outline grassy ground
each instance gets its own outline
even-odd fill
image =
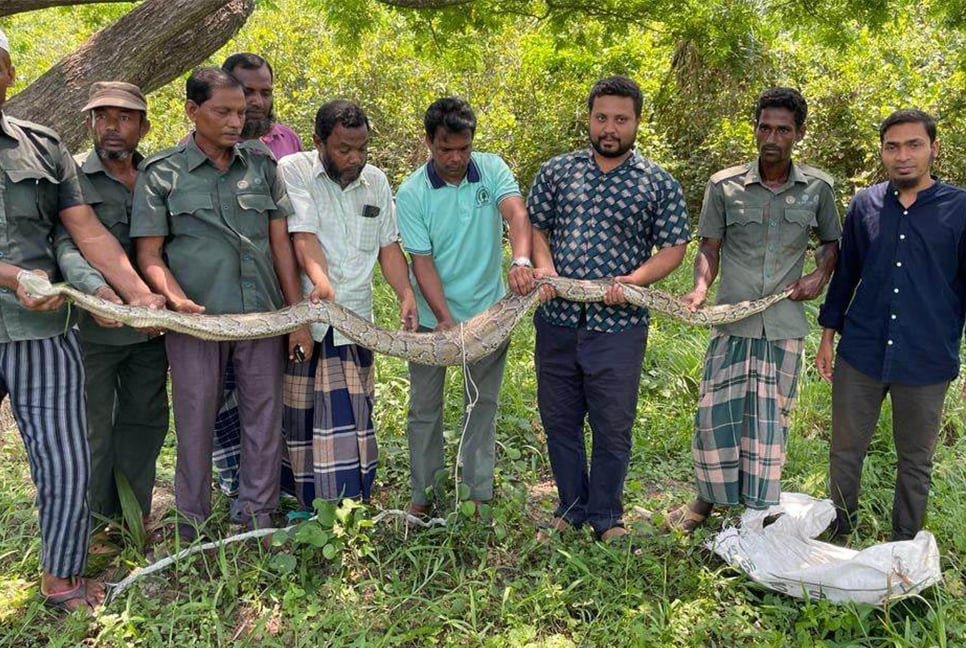
[[[498,425],[497,493],[490,524],[456,513],[447,527],[415,532],[393,519],[370,527],[366,510],[326,511],[325,523],[301,532],[296,540],[265,550],[255,541],[201,554],[139,582],[94,618],[49,613],[37,600],[39,541],[25,452],[7,417],[0,440],[0,645],[24,646],[231,645],[287,646],[410,645],[561,646],[584,645],[925,646],[964,645],[966,614],[963,577],[966,559],[966,486],[964,410],[956,384],[950,393],[936,464],[927,527],[938,536],[946,584],[885,610],[799,601],[759,588],[700,546],[724,522],[719,516],[693,539],[660,533],[637,512],[628,518],[644,549],[638,555],[594,542],[588,531],[564,536],[548,547],[533,541],[533,520],[548,518],[555,499],[535,400],[532,327],[527,323],[514,333]],[[689,497],[691,425],[707,332],[660,320],[653,323],[646,360],[625,501],[628,510],[660,511]],[[404,430],[407,390],[406,365],[393,359],[378,359],[378,425],[381,457],[376,500],[382,508],[403,507],[408,499],[407,453]],[[807,367],[789,441],[785,489],[825,495],[830,389]],[[889,422],[884,418],[866,467],[857,547],[887,540],[894,466]],[[115,581],[147,559],[129,546],[118,558],[92,562],[91,570]],[[157,517],[167,516],[173,477],[174,434],[169,437],[160,462]],[[452,370],[446,410],[450,455],[455,454],[462,397],[456,371]],[[396,313],[390,295],[380,285],[377,308],[387,325]],[[215,530],[230,535],[225,503],[216,497]],[[687,289],[689,270],[680,270],[665,284],[679,294]],[[808,339],[807,362],[813,357],[818,336]],[[158,552],[173,550],[168,542]]]

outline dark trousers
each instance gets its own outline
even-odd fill
[[[555,515],[565,518],[573,527],[588,522],[598,534],[620,523],[623,514],[622,491],[630,457],[632,424],[635,418],[642,364],[647,336],[646,328],[638,328],[615,333],[603,333],[580,328],[559,327],[545,322],[539,315],[534,318],[536,333],[535,359],[540,416],[546,433],[550,462],[558,490],[559,504]],[[592,437],[589,473],[583,431],[585,417],[590,425]]]
[[[238,513],[253,526],[259,528],[271,525],[271,515],[278,503],[281,464],[282,377],[285,357],[284,337],[234,342],[210,342],[175,333],[165,335],[172,380],[172,400],[178,442],[175,487],[177,510],[194,525],[204,524],[211,512],[211,457],[213,442],[213,425],[223,397],[226,366],[230,358],[234,369],[241,427],[241,454],[239,478]]]
[[[105,345],[82,340],[86,378],[88,436],[91,452],[91,474],[89,490],[91,512],[97,516],[116,518],[122,514],[115,478],[115,471],[122,473],[127,479],[144,515],[150,514],[157,459],[168,429],[167,362],[163,337],[157,337],[140,343],[121,345]]]
[[[830,494],[838,512],[834,531],[839,534],[850,534],[854,529],[863,462],[876,427],[885,394],[890,394],[893,410],[893,435],[898,459],[892,519],[892,540],[911,539],[922,527],[926,511],[932,466],[932,458],[938,435],[941,414],[948,382],[925,385],[910,385],[881,382],[859,371],[837,355],[834,368],[832,400],[832,433],[830,451]]]

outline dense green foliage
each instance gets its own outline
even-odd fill
[[[475,645],[502,646],[638,645],[897,646],[962,645],[966,622],[963,581],[966,570],[966,469],[961,461],[966,412],[955,385],[948,399],[927,524],[940,541],[946,584],[886,610],[796,601],[755,587],[700,546],[722,522],[720,518],[693,540],[659,533],[639,512],[629,515],[644,550],[638,555],[595,543],[583,532],[544,547],[533,542],[533,520],[548,518],[554,495],[535,399],[531,327],[517,329],[508,365],[498,431],[497,498],[489,525],[459,514],[448,528],[414,533],[393,520],[369,527],[364,511],[323,511],[323,522],[284,546],[265,551],[253,543],[200,555],[133,588],[93,621],[47,613],[35,598],[40,548],[25,453],[14,431],[0,435],[0,645],[325,645]],[[237,50],[259,51],[276,67],[276,112],[310,144],[313,116],[320,102],[339,96],[359,100],[375,125],[370,161],[385,169],[394,185],[426,158],[420,116],[430,101],[445,92],[464,95],[481,117],[475,146],[504,155],[526,189],[543,160],[584,143],[585,94],[596,77],[624,72],[638,79],[647,94],[639,148],[681,178],[695,216],[708,175],[752,156],[750,111],[755,95],[767,84],[799,86],[811,103],[808,133],[797,155],[833,173],[843,205],[853,190],[878,178],[876,122],[896,107],[915,105],[938,113],[943,146],[938,173],[966,185],[966,161],[958,154],[966,140],[963,3],[736,0],[732,2],[483,0],[444,11],[395,11],[373,0],[264,0],[242,32],[212,63]],[[626,496],[627,509],[663,510],[690,495],[690,435],[706,332],[657,320],[650,335]],[[49,10],[5,20],[22,88],[59,57],[130,7],[107,5]],[[376,500],[384,508],[405,506],[409,494],[404,427],[408,387],[404,363],[379,358],[377,412],[381,459]],[[828,387],[808,368],[792,423],[785,488],[824,496],[830,404]],[[858,547],[887,539],[895,461],[887,409],[865,475]],[[153,129],[144,146],[150,152],[170,145],[187,131],[181,80],[150,95]],[[462,396],[458,379],[451,380],[446,409],[451,453],[455,453]],[[116,579],[146,558],[130,547],[108,566],[107,578]],[[160,492],[169,494],[173,483],[173,432],[161,457]],[[380,283],[376,308],[385,325],[396,325],[392,294]],[[686,292],[691,272],[683,267],[666,282],[670,291]],[[214,528],[229,534],[226,505],[219,499]],[[814,356],[817,338],[807,339],[806,361]]]

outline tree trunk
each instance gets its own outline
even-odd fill
[[[133,0],[0,0],[0,17],[41,9],[58,6],[63,6],[83,4],[128,2]]]
[[[97,33],[3,106],[5,113],[45,125],[58,131],[69,149],[77,148],[85,138],[80,110],[86,101],[90,84],[99,80],[120,80],[134,83],[147,93],[165,84],[204,60],[223,45],[242,27],[254,8],[254,0],[147,0],[113,24]]]

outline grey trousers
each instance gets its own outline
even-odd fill
[[[854,530],[863,462],[876,427],[885,394],[890,394],[893,410],[893,434],[897,455],[896,483],[892,517],[892,540],[911,539],[922,527],[926,512],[932,466],[932,458],[937,440],[943,404],[949,382],[926,385],[911,385],[881,382],[859,371],[837,355],[834,368],[832,399],[832,431],[830,451],[830,495],[838,510],[834,531],[838,534],[849,534]]]
[[[235,342],[210,342],[175,333],[165,335],[172,380],[172,401],[178,442],[175,486],[176,504],[179,513],[195,525],[202,525],[211,514],[211,460],[214,421],[224,396],[224,375],[230,357],[235,372],[241,428],[241,455],[239,473],[238,512],[256,528],[270,526],[272,512],[276,509],[279,495],[281,457],[282,377],[285,359],[283,337]]]
[[[412,502],[424,506],[433,498],[426,493],[435,491],[435,474],[444,467],[443,402],[446,368],[410,363],[410,406],[407,418],[407,432],[410,458]],[[495,457],[496,417],[498,402],[509,342],[495,352],[468,366],[469,373],[478,390],[478,400],[470,415],[462,448],[462,481],[469,489],[469,499],[480,501],[492,500]],[[464,406],[468,400],[464,394]]]

